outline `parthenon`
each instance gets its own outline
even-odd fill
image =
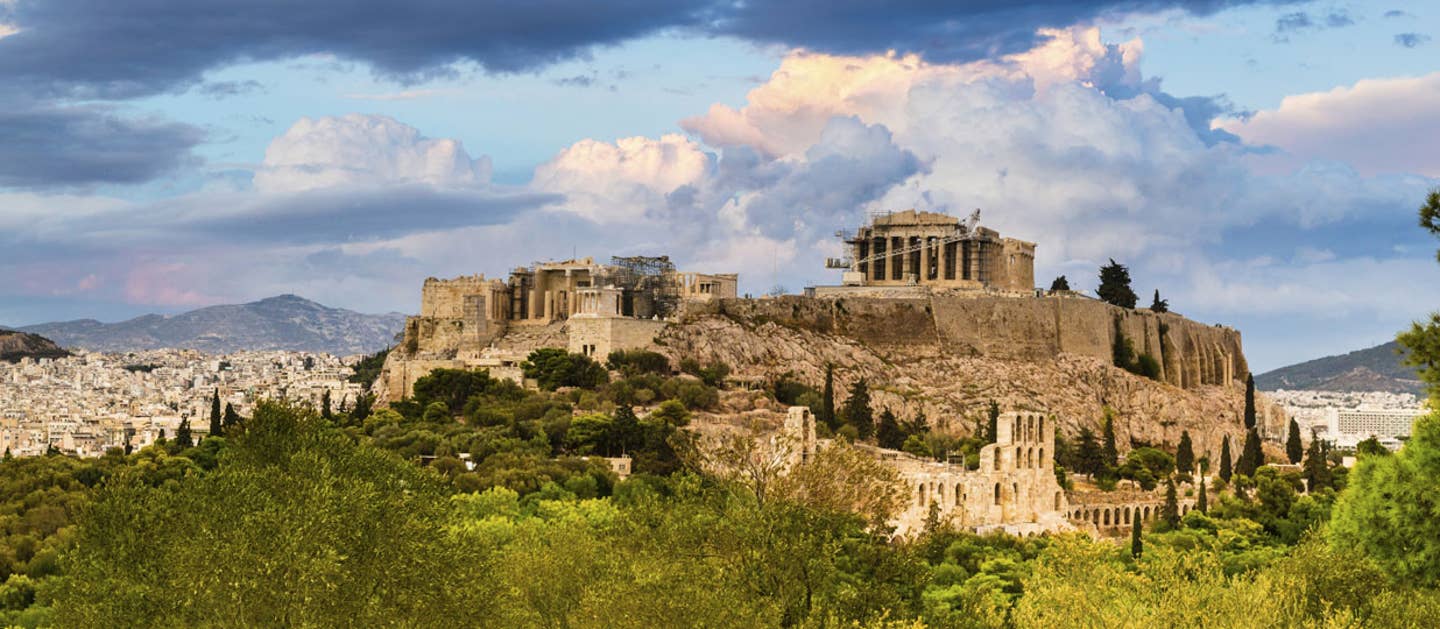
[[[988,289],[996,291],[1029,291],[1034,289],[1034,263],[1035,243],[1011,238],[1001,238],[998,232],[978,225],[979,209],[966,222],[948,214],[911,210],[873,214],[870,222],[852,234],[839,233],[847,248],[848,258],[827,260],[827,267],[844,270],[842,282],[845,286],[889,287],[920,286],[947,289]]]

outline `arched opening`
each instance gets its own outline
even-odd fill
[[[1043,447],[1041,447],[1038,452],[1037,460],[1039,464],[1039,467],[1045,467],[1046,460],[1045,460]]]
[[[1103,522],[1105,526],[1110,526],[1110,512],[1107,508],[1107,510],[1103,511]]]
[[[926,506],[925,493],[925,487],[922,483],[917,489],[917,504],[922,508]]]
[[[1001,487],[999,483],[994,484],[994,505],[1001,505]]]
[[[1001,459],[1003,455],[1003,451],[997,447],[994,451],[993,467],[994,471],[1001,471]]]
[[[1057,491],[1054,496],[1054,505],[1053,510],[1058,511],[1061,509],[1062,504],[1063,492]]]
[[[954,488],[954,502],[956,506],[963,504],[963,498],[961,486],[958,483]]]
[[[1038,426],[1039,440],[1044,441],[1044,418],[1043,416],[1039,418]]]
[[[1128,506],[1123,509],[1123,514],[1124,518],[1120,521],[1123,523],[1129,523],[1131,516],[1130,509]]]
[[[1020,493],[1018,489],[1018,483],[1012,483],[1012,501],[1019,501]]]
[[[1142,520],[1147,521],[1151,518],[1151,510],[1149,506],[1145,506],[1143,511],[1143,515]]]
[[[1035,439],[1035,417],[1031,416],[1028,420],[1027,425],[1027,440],[1034,441]]]

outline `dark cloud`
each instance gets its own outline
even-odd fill
[[[148,181],[195,160],[190,149],[204,139],[204,133],[196,127],[162,120],[125,118],[104,107],[33,105],[11,103],[0,111],[0,187],[36,189],[74,188],[102,184],[127,184]]]
[[[1341,9],[1332,11],[1322,17],[1314,17],[1303,11],[1284,14],[1276,20],[1275,34],[1271,38],[1278,43],[1285,43],[1289,41],[1289,35],[1309,31],[1320,30],[1330,28],[1341,28],[1351,26],[1356,23],[1346,10]]]
[[[199,89],[200,93],[208,97],[218,100],[230,97],[250,94],[265,91],[264,85],[254,80],[232,81],[208,82],[201,85]]]
[[[0,4],[0,21],[18,26],[19,32],[0,40],[0,79],[40,97],[129,98],[177,89],[197,83],[206,70],[237,62],[287,59],[317,52],[367,64],[379,75],[408,83],[454,72],[458,62],[474,62],[489,72],[527,72],[560,61],[583,57],[592,49],[669,29],[702,35],[725,35],[834,53],[916,52],[938,61],[968,60],[1028,49],[1036,43],[1036,28],[1066,26],[1103,16],[1178,8],[1203,15],[1236,5],[1281,3],[1277,0],[1034,0],[1025,3],[1002,0],[910,0],[898,3],[858,0],[619,0],[601,3],[584,0],[481,1],[423,0],[354,2],[349,0],[209,0],[201,3],[164,0],[19,0],[14,5]]]
[[[1295,12],[1283,15],[1276,20],[1276,29],[1277,33],[1285,33],[1299,31],[1312,28],[1316,25],[1307,12]]]
[[[589,87],[593,85],[596,79],[594,75],[581,75],[560,78],[553,81],[556,85],[566,87]]]
[[[1430,41],[1431,37],[1425,34],[1409,32],[1411,33],[1402,33],[1394,35],[1394,44],[1408,48],[1414,48]]]
[[[1403,10],[1395,9],[1386,11],[1383,15],[1384,18],[1392,18],[1413,17],[1413,15]]]

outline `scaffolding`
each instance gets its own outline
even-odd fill
[[[675,266],[668,256],[616,256],[611,258],[612,271],[609,279],[615,286],[622,289],[622,312],[628,316],[669,318],[678,312],[681,299]]]

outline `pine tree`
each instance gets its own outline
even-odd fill
[[[1202,476],[1201,482],[1199,484],[1199,491],[1195,508],[1203,514],[1208,512],[1207,487],[1208,484]]]
[[[630,452],[642,445],[643,435],[639,420],[632,407],[628,404],[621,404],[616,409],[612,418],[610,440],[613,449],[612,453],[620,455]]]
[[[331,393],[327,388],[322,395],[322,407],[321,414],[324,419],[328,421],[333,420],[333,415],[331,405]]]
[[[241,422],[241,418],[234,408],[232,404],[226,403],[223,415],[222,423],[225,428],[229,428],[237,425]]]
[[[904,442],[906,435],[901,429],[895,416],[888,408],[882,411],[876,430],[877,443],[881,448],[894,449],[900,449]]]
[[[1180,521],[1177,488],[1172,478],[1167,483],[1166,498],[1162,512],[1162,516],[1167,525],[1171,529],[1175,529],[1179,527]]]
[[[1257,430],[1251,429],[1247,433],[1244,445],[1236,467],[1235,472],[1244,476],[1253,477],[1257,469],[1265,463]]]
[[[821,413],[821,417],[817,418],[831,428],[832,432],[840,426],[836,416],[834,384],[834,365],[828,362],[825,367],[825,372]]]
[[[193,447],[194,444],[192,436],[190,423],[188,418],[183,418],[177,428],[176,437],[176,443],[181,449]]]
[[[1000,405],[994,400],[990,400],[988,410],[988,425],[986,437],[987,443],[995,443],[998,438],[998,421],[1000,414]]]
[[[1099,276],[1100,282],[1097,293],[1100,299],[1108,303],[1124,308],[1131,309],[1135,307],[1138,298],[1131,287],[1131,282],[1128,268],[1110,259],[1108,265],[1101,267]]]
[[[1157,313],[1164,313],[1168,312],[1168,300],[1162,300],[1159,295],[1158,290],[1156,288],[1150,310]]]
[[[1052,291],[1069,291],[1071,288],[1065,275],[1061,275],[1053,280],[1050,289]]]
[[[1077,449],[1077,463],[1079,472],[1096,477],[1103,473],[1103,460],[1099,444],[1093,431],[1086,427],[1082,427],[1080,433]]]
[[[210,414],[209,429],[209,435],[222,435],[222,419],[220,399],[218,393],[218,387],[213,392]]]
[[[1287,458],[1291,464],[1296,464],[1300,463],[1304,454],[1304,450],[1301,442],[1299,425],[1295,419],[1292,417],[1289,423],[1286,445]]]
[[[1187,431],[1183,431],[1176,451],[1175,463],[1177,472],[1184,474],[1187,478],[1194,473],[1194,457],[1192,441]]]
[[[1105,415],[1102,434],[1103,444],[1103,448],[1101,452],[1103,468],[1107,471],[1116,466],[1118,461],[1118,454],[1113,423],[1113,414],[1107,409]]]
[[[1232,477],[1232,459],[1230,441],[1228,434],[1223,436],[1218,473],[1219,477],[1228,484]]]
[[[1308,491],[1313,492],[1333,484],[1332,474],[1329,467],[1319,439],[1313,439],[1307,452],[1302,469],[1302,477],[1307,483]]]
[[[1142,519],[1137,511],[1132,517],[1131,554],[1132,558],[1139,558],[1143,552],[1142,531]]]
[[[1245,398],[1244,419],[1244,424],[1247,429],[1254,429],[1256,426],[1256,409],[1254,383],[1253,375],[1247,374]]]
[[[853,384],[842,410],[844,423],[851,425],[855,428],[860,439],[865,440],[870,438],[874,432],[874,423],[867,381],[862,377]]]

